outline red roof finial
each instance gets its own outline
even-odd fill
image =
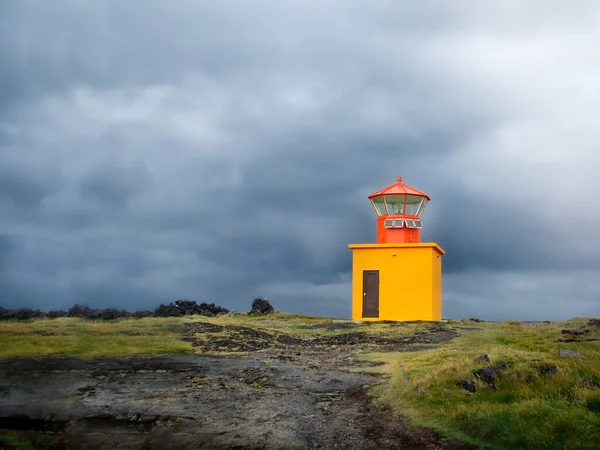
[[[398,184],[402,184],[402,176],[398,176],[397,179]]]

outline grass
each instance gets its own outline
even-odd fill
[[[20,436],[13,436],[9,430],[0,429],[0,448],[14,449],[19,450],[34,450],[35,448],[32,444],[27,438]]]
[[[600,342],[562,343],[555,340],[566,337],[559,330],[586,328],[584,319],[575,319],[568,322],[545,324],[525,324],[518,322],[506,322],[494,324],[450,323],[460,330],[461,337],[437,349],[410,353],[386,353],[363,355],[365,359],[384,361],[386,365],[378,367],[379,371],[390,374],[389,382],[379,385],[376,390],[378,400],[388,403],[399,413],[411,416],[415,425],[429,426],[447,435],[494,449],[597,449],[600,441]],[[510,366],[502,371],[495,390],[474,376],[474,371],[487,365],[498,365],[506,363]],[[583,359],[559,357],[558,349],[576,350],[587,357]],[[458,380],[472,380],[478,392],[471,394],[456,385]],[[475,363],[473,358],[482,353],[489,354],[490,362]],[[541,373],[537,366],[556,366],[556,372],[548,374]],[[598,327],[589,327],[592,331],[583,338],[599,338]]]
[[[45,319],[23,322],[0,322],[0,358],[45,356],[61,354],[85,357],[163,354],[178,354],[193,353],[192,344],[180,340],[183,318],[163,318],[126,319],[114,321],[87,321],[75,318],[60,318],[58,319]]]
[[[0,449],[13,450],[49,450],[56,449],[57,447],[51,434],[36,435],[28,432],[16,432],[12,430],[0,429]]]

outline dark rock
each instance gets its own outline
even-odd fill
[[[593,318],[588,321],[588,323],[589,325],[596,326],[600,327],[600,318]]]
[[[46,315],[39,310],[34,310],[29,308],[13,309],[7,309],[0,307],[0,320],[13,320],[18,321],[27,320],[44,317]]]
[[[414,392],[420,395],[425,395],[430,394],[430,391],[428,389],[418,386],[415,389],[414,387]]]
[[[193,347],[198,347],[205,351],[223,351],[236,352],[257,351],[269,348],[286,348],[291,345],[303,345],[306,341],[292,337],[284,333],[276,332],[267,332],[239,326],[223,326],[214,324],[199,322],[185,323],[186,336],[182,339],[192,343]],[[226,331],[223,336],[215,335],[208,339],[197,339],[196,335],[200,333],[213,333],[217,334]]]
[[[87,306],[75,304],[75,305],[68,310],[68,317],[87,318],[91,318],[91,316],[95,314],[95,310]]]
[[[460,380],[455,384],[459,387],[469,392],[474,393],[476,392],[476,388],[474,383],[472,381],[468,380]]]
[[[130,317],[132,314],[125,310],[119,310],[115,308],[98,309],[94,309],[87,306],[80,305],[76,305],[69,309],[68,314],[69,317],[75,317],[90,320],[115,320]]]
[[[540,374],[545,375],[550,375],[555,374],[557,370],[557,366],[555,365],[541,365],[535,367]]]
[[[157,308],[155,309],[154,314],[157,317],[179,317],[189,315],[200,315],[208,317],[214,317],[220,314],[229,313],[228,309],[218,306],[213,303],[209,304],[205,303],[198,304],[194,301],[184,299],[180,299],[167,305],[162,304]]]
[[[46,314],[46,318],[47,317],[51,319],[64,317],[68,317],[68,312],[63,310],[59,310],[55,311],[51,311]]]
[[[482,323],[480,322],[485,322],[484,320],[476,318],[470,318],[467,320],[471,321],[476,322]]]
[[[348,345],[369,344],[389,346],[398,350],[405,349],[407,345],[414,344],[435,344],[449,340],[457,336],[457,333],[447,330],[442,332],[433,330],[429,332],[421,334],[417,333],[400,336],[385,336],[378,334],[371,334],[364,331],[339,334],[328,336],[317,337],[311,340],[311,345],[324,345],[328,346],[337,345]],[[429,348],[423,345],[411,347],[414,351],[419,347],[422,349]]]
[[[574,330],[562,329],[561,332],[561,334],[565,334],[576,335],[576,336],[585,334],[585,331],[578,331]]]
[[[499,373],[497,367],[493,365],[490,365],[483,368],[479,369],[474,372],[474,375],[481,380],[488,383],[492,383],[499,378]]]
[[[179,317],[184,315],[184,311],[176,306],[175,304],[171,303],[167,305],[162,304],[155,309],[154,313],[155,317]]]
[[[121,309],[112,308],[100,309],[96,309],[83,305],[76,304],[67,311],[51,311],[45,314],[39,310],[33,310],[28,308],[24,308],[15,310],[9,310],[0,306],[0,320],[26,320],[46,317],[51,319],[61,317],[72,317],[90,320],[114,320],[133,317],[135,318],[150,317],[176,317],[194,314],[213,317],[230,311],[213,303],[209,304],[205,303],[198,304],[194,301],[184,300],[179,300],[168,305],[161,305],[154,311],[138,311],[134,313]]]
[[[130,313],[124,310],[119,310],[115,308],[108,308],[106,309],[101,309],[95,310],[94,314],[92,315],[91,319],[96,320],[115,320],[130,317]]]
[[[332,323],[312,324],[303,325],[302,328],[313,329],[326,329],[329,331],[333,331],[345,329],[350,329],[362,326],[364,325],[362,323],[346,322],[330,322]],[[396,325],[395,323],[391,325]]]
[[[600,389],[600,382],[592,380],[581,380],[580,383],[581,386],[585,388],[594,389]]]
[[[561,350],[563,349],[559,350],[559,356],[562,358],[585,358],[585,356],[575,351],[569,350]]]
[[[497,368],[500,370],[504,370],[513,367],[513,364],[509,362],[503,362],[499,364],[498,363]]]
[[[266,299],[256,298],[252,303],[250,314],[261,315],[272,313],[274,312],[274,308]]]
[[[551,321],[545,320],[543,321],[542,322],[542,323],[547,324],[551,323]]]
[[[530,374],[528,374],[525,379],[526,384],[527,383],[531,383],[535,381],[536,377],[534,375]]]
[[[486,354],[479,354],[474,360],[474,362],[478,363],[485,362],[489,362],[489,356]]]

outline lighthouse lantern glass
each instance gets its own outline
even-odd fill
[[[382,216],[386,214],[385,205],[383,200],[383,196],[380,195],[371,199],[372,204],[378,216]]]
[[[423,198],[423,201],[417,214],[419,218],[421,218],[424,211],[426,207],[429,202],[430,201],[425,198]]]
[[[417,216],[424,198],[424,197],[412,195],[407,195],[406,202],[406,214],[409,215]]]
[[[385,201],[387,208],[388,214],[404,214],[405,195],[385,195]]]

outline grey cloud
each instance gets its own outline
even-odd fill
[[[540,221],[527,212],[526,205],[519,204],[516,198],[489,199],[468,191],[462,192],[457,190],[436,198],[442,219],[434,224],[429,232],[444,248],[448,255],[445,259],[445,269],[448,273],[465,272],[475,269],[500,270],[528,270],[562,264],[553,252],[552,242],[560,238],[556,230],[544,227]],[[427,217],[423,220],[427,227]]]
[[[60,189],[62,182],[59,175],[52,172],[52,169],[36,167],[35,165],[24,163],[12,163],[8,159],[0,168],[0,204],[9,203],[34,207],[38,205],[46,197],[56,192]],[[18,151],[16,148],[11,151]]]
[[[18,250],[18,246],[16,242],[10,236],[4,235],[0,235],[0,279],[4,268],[6,268],[10,261],[11,254]]]
[[[474,270],[467,277],[454,274],[446,276],[444,281],[446,285],[445,308],[453,311],[454,317],[478,317],[487,320],[563,320],[568,317],[597,315],[597,305],[589,298],[598,292],[599,284],[596,278],[590,278],[593,272],[588,270],[571,271],[568,277],[563,276],[562,270],[541,270],[530,273],[516,270],[505,272],[484,271]],[[568,301],[564,298],[563,292],[569,292]]]
[[[151,177],[145,168],[140,164],[132,166],[128,166],[121,163],[113,163],[113,164],[95,168],[92,173],[85,176],[80,185],[82,194],[84,200],[96,201],[108,208],[122,207],[136,194],[144,191],[152,181]]]

